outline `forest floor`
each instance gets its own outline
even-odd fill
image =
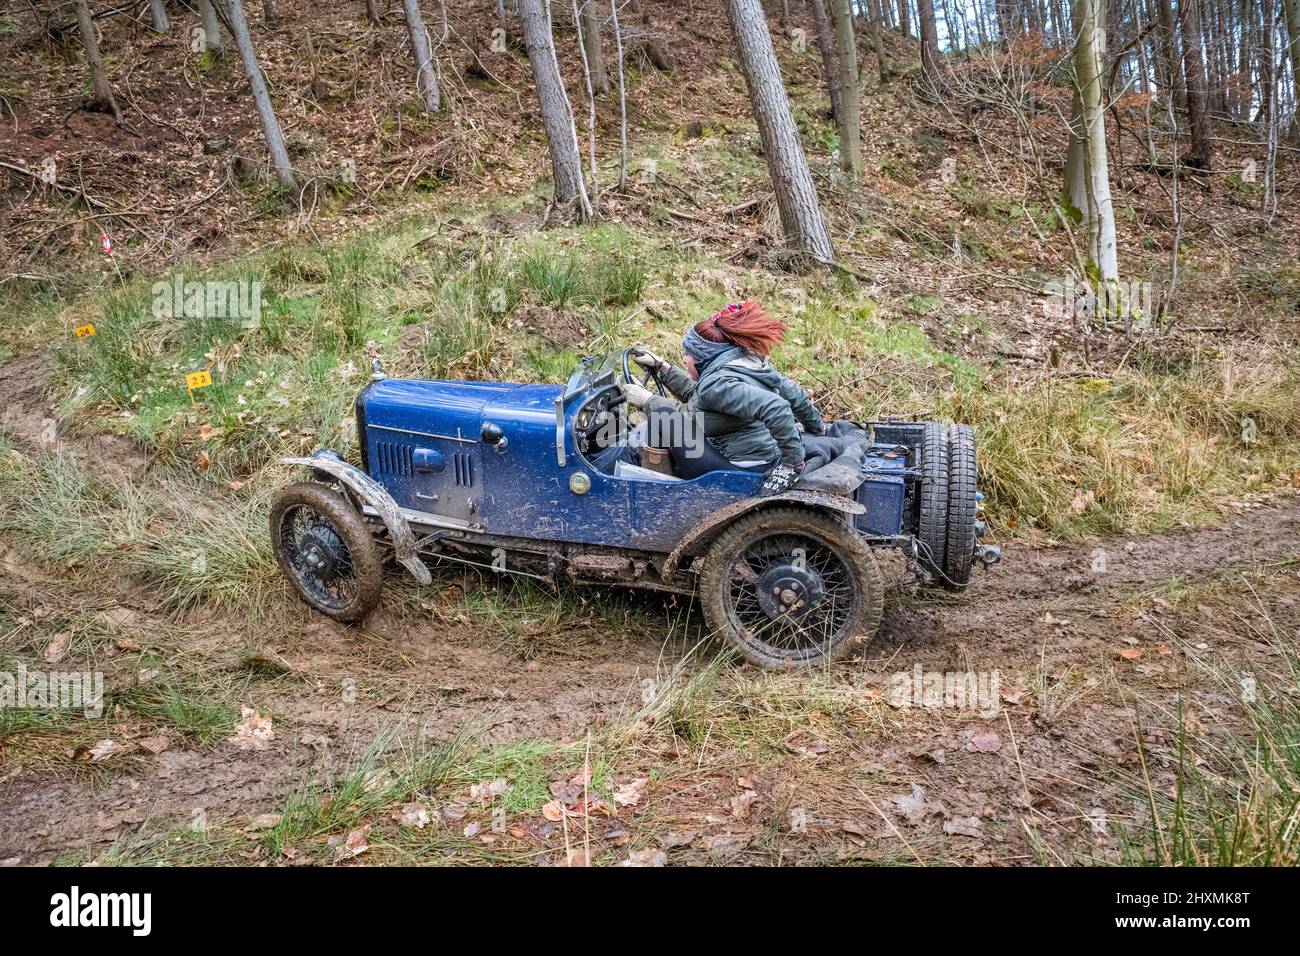
[[[863,91],[867,176],[852,190],[834,170],[815,57],[781,47],[783,67],[840,253],[854,273],[786,273],[757,139],[719,15],[646,2],[680,58],[676,75],[631,72],[632,182],[617,192],[617,97],[600,101],[602,226],[576,229],[548,222],[541,133],[530,123],[527,62],[517,51],[482,56],[489,76],[473,74],[465,52],[492,27],[487,13],[455,20],[451,115],[428,119],[413,111],[398,22],[375,29],[300,10],[304,31],[255,31],[302,163],[317,175],[299,208],[231,159],[261,152],[234,58],[186,58],[178,40],[107,22],[105,48],[134,134],[76,109],[81,72],[27,37],[22,18],[0,19],[5,97],[17,130],[3,152],[30,170],[49,156],[116,212],[103,218],[15,176],[5,209],[0,336],[0,662],[5,670],[102,670],[109,694],[104,717],[0,708],[0,861],[308,863],[459,862],[1294,863],[1300,597],[1300,374],[1295,151],[1279,159],[1280,215],[1266,222],[1243,175],[1184,181],[1178,287],[1164,324],[1135,335],[1045,313],[1045,285],[1069,271],[1069,226],[1053,214],[1036,155],[1064,155],[1059,116],[940,108],[918,94],[914,73]],[[440,569],[428,590],[390,574],[380,610],[362,626],[343,627],[311,614],[287,592],[265,540],[267,498],[288,476],[272,461],[322,444],[354,453],[351,403],[375,346],[392,374],[560,381],[580,354],[641,341],[674,356],[683,324],[740,295],[756,295],[793,327],[778,358],[832,415],[916,414],[976,424],[990,526],[1006,557],[959,599],[921,589],[895,564],[882,633],[856,660],[806,674],[767,674],[727,662],[690,603],[601,589],[548,590]],[[1165,178],[1132,169],[1135,138],[1126,133],[1116,176],[1125,273],[1167,288],[1175,228]],[[264,301],[255,323],[160,318],[152,284],[182,278],[257,283]],[[970,672],[985,682],[981,706],[922,706],[909,681]],[[1248,131],[1223,126],[1223,170],[1264,160]],[[105,221],[116,231],[114,261],[88,259]],[[206,366],[215,383],[190,399],[183,374]],[[915,50],[891,38],[896,67],[914,68]],[[559,32],[563,68],[574,77],[572,33]],[[358,169],[355,187],[331,173],[346,158]]]

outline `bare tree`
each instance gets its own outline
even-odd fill
[[[590,75],[590,83],[595,94],[606,94],[610,88],[610,82],[604,61],[600,14],[598,0],[579,0],[579,35],[585,62]]]
[[[77,21],[92,81],[92,99],[85,105],[90,109],[111,114],[119,125],[124,121],[117,104],[102,60],[94,23],[86,0],[76,0]]]
[[[149,0],[149,6],[154,29],[159,32],[165,33],[170,31],[171,25],[163,4],[163,0]]]
[[[373,25],[378,25],[382,21],[376,0],[365,0],[367,18],[369,23]]]
[[[828,90],[830,104],[831,118],[838,124],[842,112],[838,58],[836,51],[835,39],[830,20],[825,7],[825,0],[806,0],[813,17],[816,39],[821,59],[823,78]]]
[[[591,194],[598,198],[599,194],[597,182],[598,171],[596,145],[596,95],[593,85],[593,77],[586,44],[580,40],[579,49],[588,101],[589,177],[589,187]],[[582,14],[579,9],[579,0],[571,0],[575,24],[580,34],[582,29]]]
[[[795,250],[823,262],[831,262],[834,254],[806,157],[790,107],[766,20],[758,0],[724,0],[742,72],[746,80],[787,242]]]
[[[242,0],[225,0],[225,18],[239,53],[249,83],[272,163],[278,180],[284,189],[293,189],[296,183],[285,145],[281,127],[274,110],[250,36]]]
[[[923,72],[931,88],[937,92],[942,87],[937,36],[937,29],[933,4],[933,0],[917,0],[918,27],[921,43],[921,56]]]
[[[909,0],[898,0],[897,4],[899,17],[899,27],[901,34],[905,37],[910,36],[909,17]]]
[[[421,95],[426,108],[430,112],[437,112],[441,107],[440,93],[428,37],[423,21],[418,0],[403,0],[403,7],[416,68],[417,87]]]
[[[1293,119],[1293,128],[1300,131],[1300,0],[1284,0],[1284,14],[1289,42],[1290,63],[1293,86],[1293,104],[1296,110]]]
[[[626,86],[622,32],[618,14],[619,0],[615,0],[611,5],[611,14],[616,46],[620,109],[620,161],[618,187],[621,193],[626,190],[628,161],[628,131],[626,97]]]
[[[264,22],[268,27],[273,26],[276,20],[276,15],[274,5],[274,0],[262,0]]]
[[[223,38],[219,19],[214,6],[212,0],[198,0],[198,4],[203,38],[204,48],[219,53],[223,50]]]
[[[592,210],[583,179],[580,153],[572,109],[560,72],[555,52],[549,6],[544,10],[542,0],[517,0],[525,41],[537,88],[541,113],[548,140],[554,175],[554,198],[557,206],[574,207],[579,218],[585,221],[592,219]]]
[[[1106,0],[1075,0],[1074,20],[1076,36],[1074,70],[1081,128],[1076,134],[1082,142],[1086,201],[1083,210],[1083,220],[1089,244],[1089,254],[1103,282],[1118,281],[1118,273],[1115,219],[1109,181],[1109,169],[1105,128],[1104,65],[1106,61]]]
[[[831,0],[839,69],[839,80],[841,107],[838,122],[840,138],[839,151],[842,166],[856,182],[861,173],[860,116],[857,55],[853,27],[852,0]]]
[[[1160,59],[1163,64],[1163,71],[1167,95],[1175,105],[1185,100],[1185,85],[1183,80],[1181,59],[1178,55],[1178,44],[1177,27],[1171,0],[1155,0],[1160,39]]]
[[[888,84],[891,74],[882,37],[884,27],[881,6],[883,0],[867,0],[868,4],[867,18],[870,37],[877,62],[879,80],[881,84]]]
[[[1178,7],[1183,44],[1183,63],[1187,97],[1188,112],[1191,130],[1191,148],[1183,163],[1207,172],[1212,170],[1213,160],[1208,116],[1202,34],[1199,0],[1180,0]]]

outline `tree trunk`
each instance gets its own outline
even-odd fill
[[[899,30],[904,37],[910,36],[909,15],[909,0],[898,0],[897,4],[899,16]]]
[[[633,16],[639,19],[645,32],[644,49],[648,59],[654,68],[662,72],[671,72],[674,68],[674,61],[670,52],[664,43],[662,36],[654,27],[648,14],[642,11],[640,0],[627,0],[626,7]]]
[[[154,29],[158,32],[165,33],[170,31],[171,25],[163,4],[163,0],[149,0],[149,5]]]
[[[1213,159],[1208,116],[1199,0],[1180,0],[1179,6],[1184,56],[1184,75],[1186,80],[1188,111],[1191,129],[1191,150],[1183,163],[1207,172],[1212,171]]]
[[[426,108],[430,112],[437,112],[441,108],[440,91],[434,68],[433,58],[419,5],[419,0],[403,0],[403,7],[416,68],[417,88],[421,95]]]
[[[264,18],[264,22],[268,27],[274,25],[276,18],[274,6],[274,0],[262,0],[262,5]]]
[[[825,6],[826,0],[806,0],[813,17],[817,43],[821,59],[823,78],[828,90],[831,118],[838,124],[842,113],[838,57],[836,52],[835,41]]]
[[[832,261],[834,253],[781,75],[766,20],[758,0],[723,0],[737,49],[739,63],[747,84],[787,242],[794,249],[821,261]]]
[[[102,59],[92,17],[86,0],[77,0],[76,7],[78,25],[92,81],[92,99],[86,104],[88,108],[96,111],[111,113],[115,121],[120,125],[123,120],[115,99]]]
[[[879,80],[881,84],[888,84],[891,75],[883,42],[883,33],[885,26],[883,22],[882,9],[883,0],[868,0],[869,30],[878,67]]]
[[[1296,114],[1293,120],[1293,128],[1300,128],[1300,0],[1284,0],[1284,10],[1289,42],[1291,72],[1293,85],[1293,105],[1296,109]]]
[[[579,0],[580,10],[580,38],[587,64],[594,94],[606,94],[610,88],[610,82],[604,62],[600,12],[597,0]]]
[[[615,0],[611,5],[611,17],[615,40],[620,110],[620,161],[618,187],[620,192],[625,192],[627,187],[628,153],[628,128],[626,98],[626,85],[624,47],[622,40],[622,32],[618,14],[619,3]]]
[[[223,42],[220,22],[215,9],[211,0],[198,0],[203,38],[204,49],[220,53],[223,48]]]
[[[1178,53],[1178,36],[1176,22],[1170,0],[1156,0],[1166,76],[1169,84],[1168,91],[1176,108],[1182,108],[1186,101],[1186,84],[1183,76],[1182,61]]]
[[[366,0],[366,10],[368,22],[373,25],[380,25],[381,19],[376,0]]]
[[[557,205],[576,208],[577,215],[584,221],[591,219],[592,211],[583,180],[581,160],[572,110],[556,59],[549,9],[543,9],[543,0],[518,0],[525,41],[537,88],[543,123],[547,134],[553,169],[555,201]]]
[[[226,0],[226,18],[247,76],[272,163],[278,180],[285,189],[293,189],[296,183],[283,138],[281,127],[273,107],[251,40],[241,0]]]
[[[1063,198],[1066,210],[1076,222],[1081,223],[1086,220],[1089,205],[1086,178],[1085,125],[1082,113],[1082,101],[1077,88],[1072,96],[1071,118],[1069,129]]]
[[[1261,107],[1258,121],[1267,133],[1274,127],[1272,112],[1275,106],[1276,62],[1275,38],[1276,30],[1276,14],[1273,6],[1274,0],[1261,0],[1265,5],[1265,28],[1262,32],[1262,38],[1259,51],[1260,57],[1260,76],[1259,83]]]
[[[861,174],[860,118],[857,55],[853,27],[852,0],[831,0],[839,69],[839,78],[841,109],[838,119],[840,161],[855,183]]]
[[[1104,69],[1106,56],[1105,43],[1105,0],[1075,0],[1076,42],[1074,60],[1075,84],[1080,103],[1081,136],[1084,146],[1084,162],[1087,199],[1084,222],[1089,241],[1089,254],[1103,282],[1119,281],[1114,213],[1110,189],[1105,124]]]
[[[941,78],[936,24],[933,4],[933,0],[918,0],[918,26],[921,42],[921,54],[923,71],[931,87],[936,91],[941,88]]]

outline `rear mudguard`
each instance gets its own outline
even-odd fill
[[[778,505],[797,505],[819,511],[831,511],[853,516],[866,513],[865,506],[849,498],[817,492],[790,491],[783,494],[739,500],[715,512],[688,534],[670,554],[663,565],[661,576],[666,582],[674,574],[683,558],[709,542],[727,525],[742,515],[758,509]]]
[[[389,533],[397,561],[410,572],[421,585],[429,585],[432,580],[431,573],[417,554],[416,539],[398,505],[383,487],[362,471],[344,460],[335,453],[321,450],[313,453],[311,457],[285,457],[278,462],[284,465],[305,466],[318,473],[322,472],[341,483],[374,509],[384,523]]]

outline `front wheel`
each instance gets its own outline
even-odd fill
[[[273,502],[270,517],[271,538],[277,561],[301,598],[315,610],[341,622],[356,622],[365,618],[377,605],[382,587],[382,567],[377,547],[364,519],[342,494],[318,483],[301,482],[284,489]]]
[[[804,667],[840,658],[875,635],[883,611],[883,583],[872,552],[855,534],[827,515],[798,508],[771,508],[741,518],[725,530],[709,548],[699,580],[704,617],[711,630],[726,637],[750,663],[770,669]]]

